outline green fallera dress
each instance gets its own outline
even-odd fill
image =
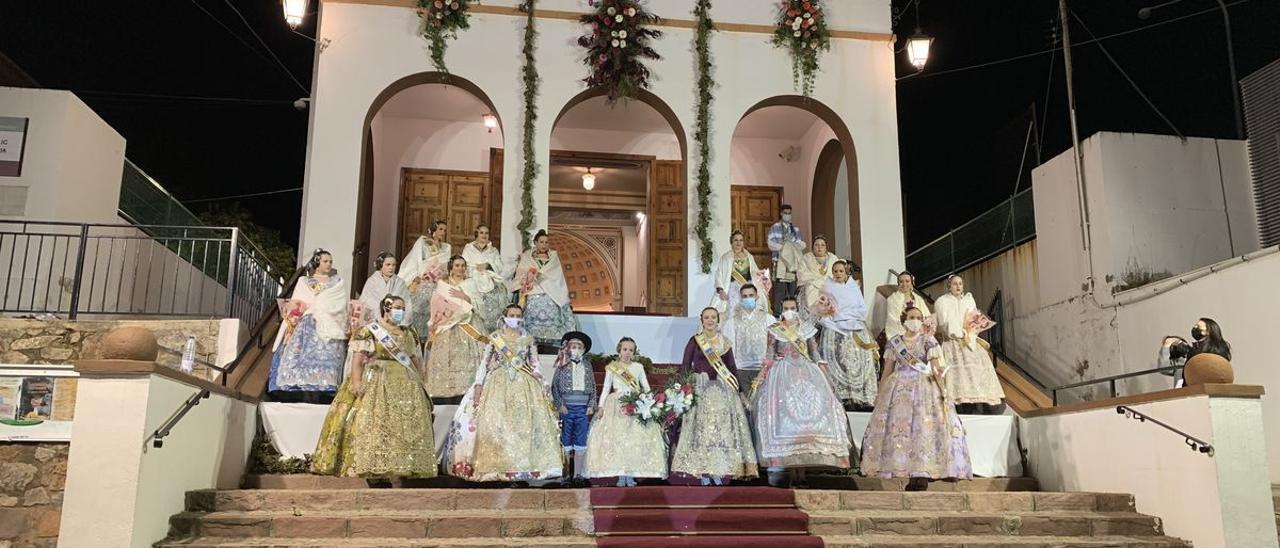
[[[369,356],[363,371],[364,394],[358,398],[352,393],[350,376],[342,383],[326,415],[311,467],[312,473],[350,477],[395,477],[428,478],[437,474],[433,429],[433,409],[420,377],[414,368],[401,365],[388,350],[378,343],[369,328],[365,326],[351,341],[351,351]],[[400,348],[413,357],[418,355],[419,339],[412,327],[406,327],[398,334],[391,334]]]

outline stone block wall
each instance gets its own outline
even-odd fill
[[[54,548],[57,544],[62,508],[63,492],[67,471],[69,443],[0,443],[0,548]]]
[[[99,358],[100,343],[103,336],[117,326],[136,325],[148,328],[155,333],[160,349],[156,362],[169,367],[178,368],[188,335],[197,338],[197,361],[193,372],[197,377],[213,380],[217,373],[200,363],[217,363],[219,336],[221,323],[217,320],[44,320],[0,318],[0,364],[66,364],[75,360]]]

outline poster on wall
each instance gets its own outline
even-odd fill
[[[49,420],[52,416],[55,386],[52,377],[25,377],[23,380],[17,418],[21,420]]]
[[[21,386],[21,378],[0,378],[0,419],[14,419],[17,411]]]
[[[25,139],[28,123],[28,118],[7,117],[0,117],[0,176],[15,177],[20,176],[24,151]]]
[[[59,377],[54,380],[54,385],[51,416],[52,421],[73,421],[74,415],[78,384],[78,379],[73,377]]]

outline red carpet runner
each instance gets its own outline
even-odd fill
[[[678,547],[822,547],[822,539],[808,535],[808,515],[796,508],[792,490],[765,487],[688,487],[655,486],[623,488],[609,487],[590,489],[598,546],[617,548]]]

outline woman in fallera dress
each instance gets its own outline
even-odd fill
[[[469,278],[474,280],[475,288],[478,296],[474,303],[473,323],[484,332],[500,322],[504,306],[510,302],[510,295],[503,274],[503,262],[499,249],[490,241],[490,227],[482,224],[476,228],[474,241],[467,243],[461,254],[471,269]]]
[[[818,353],[817,330],[812,324],[800,321],[795,298],[783,298],[781,320],[769,328],[769,355],[757,380],[757,388],[753,392],[754,417],[757,435],[757,448],[760,464],[767,467],[770,485],[781,485],[784,470],[793,472],[792,482],[804,482],[805,467],[825,467],[849,469],[851,444],[846,416],[824,373],[828,364]]]
[[[359,301],[362,305],[361,316],[361,322],[366,323],[377,321],[381,316],[379,308],[381,299],[387,295],[393,295],[406,299],[405,318],[406,324],[410,321],[413,313],[408,286],[396,273],[398,263],[394,254],[390,252],[381,252],[374,261],[375,272],[367,279],[360,294]]]
[[[944,386],[947,397],[962,408],[983,406],[992,407],[1000,405],[1005,395],[988,352],[978,339],[977,327],[971,324],[970,317],[981,316],[971,293],[966,293],[963,278],[953,275],[948,280],[948,293],[938,298],[934,305],[938,326],[941,352],[948,368]]]
[[[430,308],[437,281],[447,275],[447,263],[452,254],[451,245],[446,241],[447,223],[441,219],[432,223],[429,234],[421,235],[401,262],[399,276],[407,285],[411,294],[412,324],[419,333],[428,333],[431,314]]]
[[[607,365],[595,424],[589,432],[587,458],[588,478],[617,477],[617,487],[636,486],[635,478],[666,478],[667,446],[662,437],[662,424],[643,424],[622,411],[621,398],[626,395],[651,391],[643,365],[633,360],[637,350],[635,340],[624,336],[617,345],[618,359]]]
[[[474,383],[465,395],[456,412],[440,458],[448,474],[475,481],[524,481],[553,479],[561,476],[563,466],[557,417],[541,375],[535,341],[523,328],[523,308],[513,304],[506,307],[502,327],[491,334],[475,374]]]
[[[512,282],[520,294],[520,300],[525,313],[525,328],[540,344],[557,345],[565,333],[578,330],[578,323],[571,307],[568,288],[558,253],[550,248],[549,237],[545,230],[539,230],[534,238],[534,248],[526,251],[521,256]]]
[[[487,341],[486,335],[476,328],[474,324],[476,294],[473,280],[467,279],[468,264],[461,256],[453,256],[448,263],[448,275],[438,281],[432,298],[429,343],[430,350],[424,374],[427,392],[440,403],[451,398],[459,398],[471,386],[475,371],[475,366]]]
[[[316,249],[307,265],[307,275],[298,280],[284,315],[284,324],[278,332],[274,347],[275,352],[269,377],[268,389],[277,400],[318,400],[324,395],[333,395],[341,381],[343,365],[347,354],[348,310],[348,296],[344,281],[333,268],[331,254],[323,249]]]
[[[758,467],[751,431],[739,392],[730,342],[718,331],[719,313],[709,306],[700,313],[701,331],[688,340],[680,370],[681,375],[692,374],[696,404],[684,415],[671,467],[671,475],[681,474],[699,478],[702,485],[721,485],[725,478],[753,478],[758,476]]]
[[[823,290],[822,305],[829,306],[828,310],[815,312],[823,329],[820,338],[820,353],[828,361],[827,376],[836,394],[848,408],[870,408],[877,395],[877,368],[880,357],[879,347],[865,327],[867,309],[861,287],[849,274],[849,264],[839,260],[832,267],[834,277],[826,282]]]
[[[839,259],[835,254],[828,251],[828,244],[825,236],[817,235],[812,239],[811,251],[805,253],[796,271],[798,309],[801,319],[807,323],[812,324],[817,321],[813,312],[813,308],[820,298],[826,282],[833,277],[833,266]]]
[[[908,489],[923,489],[929,479],[966,479],[972,476],[971,466],[964,428],[952,402],[946,399],[942,385],[945,372],[940,348],[932,335],[925,332],[924,315],[916,307],[906,307],[899,319],[906,334],[893,337],[885,351],[885,376],[863,439],[861,470],[867,477],[884,478],[911,478]]]
[[[311,466],[312,472],[326,475],[388,478],[425,478],[436,476],[432,407],[417,372],[419,342],[412,327],[404,326],[406,302],[400,297],[388,295],[379,303],[380,318],[362,328],[351,341],[354,356],[351,373],[341,386],[326,416]]]
[[[714,281],[716,285],[716,292],[710,305],[723,315],[731,314],[736,310],[740,295],[740,288],[744,285],[755,283],[756,275],[760,270],[752,254],[746,250],[742,231],[734,230],[731,235],[731,249],[721,256],[716,265]],[[767,309],[768,296],[764,294],[760,300]]]

